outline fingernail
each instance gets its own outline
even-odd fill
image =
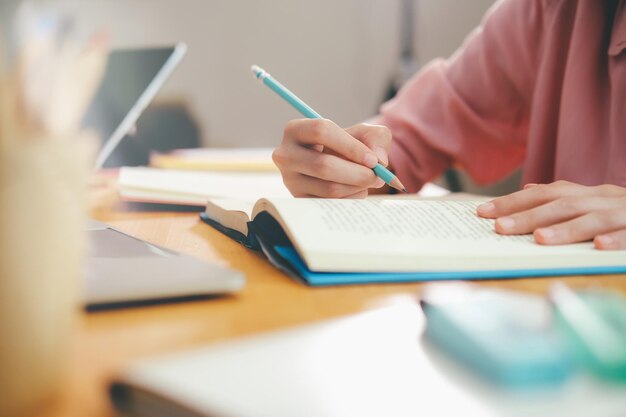
[[[369,153],[367,154],[366,154],[363,160],[363,163],[370,168],[374,168],[378,163],[378,158],[373,154]]]
[[[605,248],[612,247],[614,243],[614,239],[610,236],[602,235],[601,236],[597,236],[595,239],[597,245],[602,247]]]
[[[535,233],[543,240],[550,240],[556,236],[556,233],[554,229],[550,228],[539,228],[541,229],[537,229]]]
[[[495,206],[493,203],[489,202],[488,203],[484,203],[480,205],[479,205],[477,209],[480,214],[486,215],[490,215],[494,213],[495,211]]]
[[[528,183],[524,185],[523,189],[526,189],[531,188],[538,185],[539,184],[533,183]]]
[[[374,186],[375,188],[379,188],[383,187],[386,184],[383,179],[377,178]]]
[[[505,231],[509,231],[513,229],[514,228],[516,223],[514,219],[510,217],[501,217],[496,220],[496,222],[500,229],[501,229]]]
[[[387,166],[388,164],[388,156],[387,152],[384,148],[380,147],[376,147],[374,150],[375,154],[377,155],[378,159],[383,165]]]

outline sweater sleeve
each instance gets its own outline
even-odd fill
[[[482,184],[496,181],[511,173],[523,163],[528,129],[528,116],[540,52],[544,18],[544,0],[503,0],[492,7],[485,17],[481,26],[471,33],[459,50],[449,60],[436,60],[427,65],[401,89],[396,98],[384,104],[376,122],[388,126],[394,138],[390,151],[390,160],[394,170],[410,191],[417,191],[426,182],[435,178],[452,164],[463,169],[478,183]]]

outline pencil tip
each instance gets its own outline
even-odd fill
[[[406,187],[404,186],[398,178],[394,176],[394,177],[388,184],[395,189],[401,192],[406,193],[407,193]]]

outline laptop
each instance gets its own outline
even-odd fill
[[[89,220],[86,230],[90,243],[90,254],[88,258],[84,298],[87,309],[96,309],[195,298],[236,292],[244,286],[245,280],[240,272],[217,265],[213,265],[132,237],[103,223]],[[131,130],[141,114],[185,55],[186,45],[181,43],[171,47],[115,50],[110,53],[103,81],[83,120],[83,127],[96,132],[102,141],[95,169],[103,167],[114,152],[117,146]]]

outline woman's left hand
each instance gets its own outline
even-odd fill
[[[592,240],[597,249],[626,250],[626,188],[613,185],[585,186],[565,181],[558,181],[550,184],[527,184],[523,190],[493,200],[478,207],[477,212],[479,216],[496,219],[495,231],[501,234],[512,235],[533,233],[537,243],[547,245],[557,245]]]

